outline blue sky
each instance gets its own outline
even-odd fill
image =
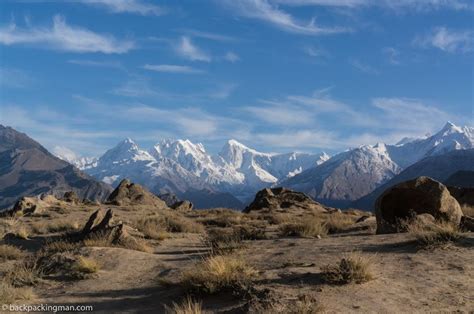
[[[139,0],[8,1],[0,2],[0,122],[27,133],[50,149],[61,146],[86,156],[99,155],[125,137],[132,137],[145,149],[164,138],[184,138],[203,143],[212,152],[218,151],[226,139],[233,138],[262,151],[281,152],[286,151],[335,152],[365,144],[380,142],[394,143],[406,136],[420,136],[440,129],[447,120],[464,125],[473,125],[474,3],[469,0],[272,0],[159,1]]]

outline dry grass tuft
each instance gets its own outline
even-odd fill
[[[60,240],[58,241],[50,242],[45,244],[41,249],[41,251],[51,253],[62,252],[73,251],[79,248],[81,244],[73,242],[72,242],[65,240]]]
[[[107,234],[97,233],[87,238],[82,242],[84,246],[89,247],[120,247],[132,250],[140,251],[148,253],[153,253],[153,248],[144,240],[140,238],[131,237],[127,237],[121,240],[118,244],[111,243],[111,242]]]
[[[225,290],[237,291],[246,289],[257,274],[257,271],[246,263],[242,258],[228,255],[214,255],[205,259],[190,270],[184,273],[182,279],[182,284],[191,290],[212,294]]]
[[[100,268],[98,263],[94,259],[81,256],[79,256],[77,260],[75,262],[72,267],[72,270],[83,274],[92,274],[97,272]]]
[[[36,222],[32,224],[32,229],[33,233],[38,234],[42,234],[62,232],[70,232],[77,231],[80,227],[78,222],[73,222],[66,220],[57,220],[59,221],[48,222],[42,221]]]
[[[202,309],[202,302],[193,300],[192,298],[188,296],[188,297],[184,299],[181,303],[178,304],[173,302],[171,306],[170,307],[166,306],[165,305],[165,310],[167,314],[200,314],[204,313]]]
[[[326,218],[325,225],[328,231],[328,233],[332,234],[333,233],[337,233],[345,231],[350,226],[354,224],[354,216],[342,213],[336,212],[334,213],[328,214]]]
[[[166,232],[181,233],[203,233],[205,230],[203,225],[185,217],[179,216],[176,214],[165,214],[139,219],[135,224],[136,228],[142,232],[147,236],[151,238],[161,239],[163,237],[167,237]]]
[[[31,287],[23,287],[19,288],[14,286],[5,280],[1,280],[0,283],[0,304],[11,304],[18,300],[30,300],[36,298]]]
[[[299,220],[282,224],[279,228],[281,235],[286,236],[311,237],[323,237],[328,234],[328,230],[325,224],[320,218],[316,217],[308,217],[306,218],[302,218]]]
[[[355,283],[359,284],[367,282],[375,278],[374,277],[371,272],[371,266],[372,260],[357,253],[353,253],[348,256],[343,258],[335,265],[327,265],[322,268],[322,277],[325,282],[332,284],[344,284]]]
[[[10,270],[5,274],[5,280],[10,284],[15,287],[34,286],[38,284],[41,279],[41,275],[42,275],[41,271],[37,266],[35,261],[30,260],[26,260],[16,265]]]
[[[416,221],[408,225],[407,230],[415,239],[419,245],[425,248],[434,248],[446,245],[447,244],[456,242],[462,238],[462,233],[459,226],[453,224],[448,222],[439,222],[431,224],[424,224],[424,223]]]
[[[16,247],[11,245],[0,245],[0,260],[13,260],[18,259],[24,256],[24,252]]]

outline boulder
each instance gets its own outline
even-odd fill
[[[279,211],[304,210],[323,212],[328,212],[330,209],[313,200],[305,194],[300,192],[296,192],[285,188],[265,188],[257,193],[253,202],[244,209],[243,213],[248,213],[252,211],[257,211],[265,209],[272,211],[274,210]]]
[[[79,235],[79,239],[85,239],[90,238],[99,237],[104,240],[111,244],[117,244],[129,241],[132,237],[130,236],[128,231],[129,227],[127,227],[122,223],[113,224],[113,212],[111,208],[106,211],[99,209],[92,214],[87,221]]]
[[[430,214],[436,220],[447,221],[455,224],[459,224],[463,214],[460,206],[456,199],[452,197],[448,189],[443,184],[428,177],[418,177],[418,178],[398,184],[386,190],[377,200],[375,206],[375,212],[377,223],[377,233],[394,233],[406,230],[406,222],[413,219],[418,215],[423,214]]]
[[[191,211],[193,208],[193,203],[189,202],[191,201],[183,200],[185,201],[178,201],[169,207],[175,210],[182,211]]]
[[[163,208],[167,207],[164,201],[159,198],[150,192],[140,185],[132,183],[129,180],[123,179],[114,191],[112,192],[107,201],[108,203],[119,206],[138,205],[147,205],[155,207]]]

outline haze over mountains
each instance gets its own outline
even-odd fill
[[[217,155],[209,155],[202,144],[195,144],[188,140],[165,140],[146,150],[141,149],[132,139],[126,139],[100,157],[84,163],[84,159],[71,161],[77,166],[97,179],[115,186],[123,177],[144,185],[157,194],[172,192],[183,198],[190,198],[199,204],[203,199],[213,200],[212,204],[218,206],[233,203],[234,208],[240,207],[238,202],[247,203],[259,189],[269,186],[282,186],[306,193],[313,198],[321,202],[332,206],[347,207],[363,203],[365,208],[370,207],[370,202],[355,202],[396,177],[405,169],[431,156],[443,156],[449,152],[474,148],[474,127],[460,127],[448,122],[441,130],[434,135],[416,139],[404,139],[394,145],[383,144],[367,145],[337,154],[331,158],[325,153],[317,154],[292,153],[282,154],[272,154],[259,152],[244,145],[235,140],[229,140]],[[461,164],[446,162],[446,173],[451,174],[459,170],[470,170],[470,167],[459,168]],[[424,168],[418,175],[429,175],[428,169]]]

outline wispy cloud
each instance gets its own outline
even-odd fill
[[[417,36],[414,40],[414,44],[424,47],[434,47],[446,52],[453,53],[461,52],[462,53],[470,52],[474,50],[474,31],[470,30],[459,30],[449,29],[445,27],[437,27],[432,30],[429,34],[422,36]]]
[[[98,52],[107,54],[118,53],[125,53],[134,48],[134,43],[129,40],[119,40],[109,35],[98,34],[84,28],[68,25],[64,17],[60,15],[56,15],[53,19],[53,24],[51,28],[43,27],[34,27],[30,25],[23,29],[19,28],[14,23],[0,28],[0,43],[4,45],[26,44],[42,47],[49,47],[58,50],[80,53],[87,53]]]
[[[167,13],[168,11],[166,8],[152,4],[147,3],[139,0],[78,0],[85,4],[97,6],[106,8],[109,11],[113,13],[133,13],[143,15],[154,15],[159,16]]]
[[[316,25],[315,20],[313,19],[307,23],[303,23],[299,21],[293,16],[277,7],[277,6],[266,0],[226,0],[221,1],[238,15],[263,21],[275,26],[286,31],[296,33],[308,35],[320,35],[340,33],[350,31],[350,29],[343,27],[325,27]]]
[[[293,6],[317,6],[336,7],[347,8],[380,7],[394,10],[407,9],[420,11],[435,10],[443,9],[444,8],[456,10],[474,10],[474,4],[469,0],[391,0],[270,0],[274,3]]]
[[[229,62],[234,63],[240,60],[240,56],[235,53],[231,51],[229,51],[224,55],[224,59]]]
[[[208,32],[194,29],[180,29],[177,31],[179,31],[185,34],[193,37],[202,38],[215,41],[224,42],[232,42],[237,41],[239,40],[235,37],[230,36],[212,32]]]
[[[186,36],[182,36],[179,42],[175,48],[179,55],[183,57],[192,61],[196,61],[211,62],[212,60],[211,55],[204,51],[193,43],[190,38]]]
[[[361,60],[353,59],[352,59],[348,61],[353,67],[360,71],[368,74],[377,75],[379,74],[379,71],[373,67],[360,61]]]
[[[68,63],[77,65],[93,67],[116,68],[114,69],[124,69],[124,68],[120,62],[112,61],[100,61],[81,59],[72,59],[67,61]]]
[[[142,68],[148,70],[157,72],[172,73],[191,74],[204,73],[204,71],[188,66],[180,65],[173,65],[165,64],[157,65],[147,64],[143,66],[142,67]]]
[[[387,57],[389,63],[393,65],[400,65],[400,61],[399,58],[400,54],[399,50],[396,49],[392,47],[386,47],[382,49],[382,53]]]

